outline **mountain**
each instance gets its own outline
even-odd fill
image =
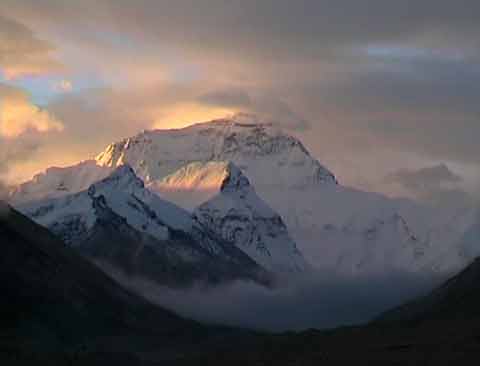
[[[245,173],[255,186],[260,185],[288,187],[303,187],[307,185],[335,184],[336,180],[332,173],[311,156],[300,141],[269,124],[240,122],[234,119],[223,119],[197,124],[181,129],[146,131],[136,136],[108,146],[96,159],[100,166],[115,167],[126,163],[130,164],[137,173],[148,184],[153,181],[161,179],[175,172],[190,163],[213,161],[232,161]],[[273,175],[276,179],[272,180]]]
[[[425,270],[450,274],[458,269],[459,261],[450,261],[448,253],[455,250],[468,225],[469,215],[436,210],[405,199],[392,199],[382,195],[358,190],[339,184],[334,175],[310,154],[300,140],[270,124],[236,117],[197,124],[181,129],[145,131],[133,137],[109,145],[96,159],[92,175],[106,173],[125,163],[131,165],[137,175],[144,181],[147,188],[190,212],[219,194],[225,175],[225,165],[232,161],[247,178],[259,197],[282,218],[292,240],[298,244],[298,248],[314,267],[350,272],[353,267],[363,272],[392,269],[410,271]],[[58,190],[57,178],[49,178],[53,173],[47,171],[41,182],[55,181],[55,184],[41,184],[34,181],[27,183],[27,194],[20,190],[10,197],[13,205],[39,198],[28,193],[33,191],[56,196],[75,192],[75,187],[70,184],[67,191]],[[416,239],[416,243],[405,244],[409,236],[393,221],[396,216],[401,216],[408,230]],[[381,232],[377,240],[365,239],[366,233],[375,229],[376,225]],[[56,174],[67,177],[68,168],[55,170]],[[347,249],[353,254],[346,260],[345,253]],[[382,239],[388,240],[383,249]],[[398,255],[399,259],[393,259],[390,255]],[[82,183],[83,190],[89,186]]]
[[[141,276],[163,284],[174,286],[192,285],[195,281],[215,283],[237,279],[254,280],[265,284],[269,276],[263,268],[232,244],[223,240],[194,220],[188,212],[162,199],[144,187],[143,181],[139,179],[128,164],[115,169],[107,178],[91,185],[88,189],[72,195],[30,203],[19,207],[21,211],[38,223],[46,227],[78,251],[102,265],[108,265],[123,271],[130,275]]]
[[[66,168],[54,167],[49,168],[43,173],[35,175],[32,180],[26,182],[14,188],[10,193],[9,201],[17,205],[38,200],[50,198],[56,198],[79,192],[88,188],[91,184],[108,176],[113,171],[110,168],[99,166],[95,160],[87,160]]]
[[[354,275],[367,271],[379,273],[392,270],[403,271],[407,269],[418,272],[425,263],[425,252],[430,248],[416,237],[403,217],[397,213],[378,219],[374,219],[369,225],[357,227],[354,222],[340,227],[333,225],[326,225],[320,233],[317,239],[322,242],[326,250],[321,253],[322,258],[313,258],[317,262],[323,261],[325,268],[330,267],[338,272]]]
[[[480,236],[480,210],[473,207],[466,209],[460,210],[453,215],[440,226],[428,232],[427,240],[427,244],[436,243],[435,250],[437,254],[435,259],[431,264],[437,272],[443,272],[452,275],[463,269],[480,255],[480,246],[477,241]]]
[[[145,365],[168,364],[191,365],[226,365],[266,364],[339,365],[345,364],[370,365],[402,364],[414,365],[427,363],[436,365],[475,364],[480,356],[478,302],[480,266],[478,259],[467,269],[425,298],[405,307],[414,310],[388,312],[383,319],[366,326],[346,327],[324,331],[312,330],[279,334],[263,334],[203,326],[180,318],[169,312],[151,304],[119,286],[95,266],[81,257],[46,229],[0,203],[0,232],[2,251],[0,258],[0,290],[5,301],[0,302],[0,363],[7,365],[47,364],[52,365]]]
[[[466,268],[427,295],[382,314],[376,321],[384,323],[407,322],[418,323],[437,321],[452,321],[459,320],[463,321],[474,320],[480,320],[480,258],[477,258]],[[477,244],[480,245],[480,236],[477,236]]]
[[[219,194],[201,205],[194,212],[194,218],[212,231],[219,234],[223,239],[233,243],[250,257],[267,269],[277,273],[302,272],[308,268],[307,263],[291,238],[281,217],[268,206],[263,200],[259,198],[248,180],[233,163],[228,163],[224,167],[225,171]]]
[[[298,243],[299,250],[318,268],[333,268],[337,271],[354,272],[367,272],[392,269],[409,271],[424,270],[453,272],[454,263],[437,264],[436,249],[452,246],[462,233],[450,236],[433,236],[451,219],[446,215],[443,221],[434,220],[439,215],[432,209],[426,208],[410,201],[391,199],[382,195],[357,190],[340,185],[333,174],[313,157],[298,139],[269,124],[263,124],[253,120],[249,123],[232,118],[197,124],[183,129],[146,131],[134,137],[112,144],[97,157],[98,165],[110,168],[127,161],[145,181],[147,186],[167,199],[190,211],[219,194],[224,176],[223,165],[231,161],[244,173],[259,196],[276,212],[281,216],[293,240]],[[411,234],[416,239],[414,243],[407,243],[409,236],[394,223],[396,217],[400,217]],[[377,240],[365,239],[366,234],[376,226],[381,225],[381,233]],[[339,228],[342,232],[332,237],[331,227]],[[396,260],[391,255],[400,256]],[[392,224],[377,224],[384,222]]]
[[[228,174],[228,161],[198,161],[189,163],[172,173],[163,178],[150,182],[148,188],[162,196],[166,197],[187,210],[192,211],[198,206],[212,198],[219,192],[223,182]]]
[[[24,348],[41,352],[60,352],[60,350],[80,348],[85,352],[96,351],[125,352],[142,339],[156,340],[156,348],[173,347],[174,341],[186,341],[185,333],[195,334],[201,327],[195,323],[181,319],[172,313],[154,306],[145,300],[122,288],[95,266],[64,245],[58,238],[45,229],[12,209],[4,207],[0,216],[1,255],[0,260],[0,290],[4,301],[0,301],[0,348],[3,352],[5,347]]]

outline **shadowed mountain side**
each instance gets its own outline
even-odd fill
[[[108,270],[120,270],[128,276],[140,277],[152,280],[158,284],[173,287],[188,287],[196,283],[207,285],[213,285],[243,278],[250,278],[266,285],[273,284],[273,277],[240,251],[233,245],[224,242],[223,249],[231,255],[222,260],[207,250],[193,244],[195,240],[187,233],[181,231],[170,230],[170,239],[161,240],[137,230],[130,226],[124,218],[117,215],[105,206],[101,211],[97,210],[99,216],[89,235],[76,248],[79,252]]]
[[[376,321],[382,323],[408,322],[413,324],[443,320],[461,321],[474,319],[480,321],[480,258],[478,258],[465,269],[426,296],[403,305],[382,314]]]
[[[339,328],[326,331],[311,330],[298,333],[293,332],[259,337],[255,346],[239,350],[233,348],[215,355],[204,355],[185,360],[183,364],[234,365],[266,364],[283,365],[383,365],[433,365],[437,366],[462,365],[477,365],[480,359],[480,259],[476,259],[471,265],[428,295],[387,312],[368,325],[364,326]]]
[[[219,327],[206,328],[192,321],[184,320],[170,312],[155,306],[121,287],[99,269],[66,246],[46,229],[34,223],[14,210],[0,216],[0,233],[2,253],[0,260],[0,290],[2,295],[0,305],[0,356],[1,364],[32,364],[36,360],[42,364],[71,364],[71,357],[80,357],[87,364],[92,365],[112,362],[116,364],[135,365],[140,358],[168,359],[178,357],[188,350],[193,351],[221,343],[216,340],[237,336],[244,333]]]
[[[477,296],[478,261],[434,293],[449,293],[441,296],[440,309],[436,310],[438,302],[432,300],[429,313],[442,314],[441,319],[429,316],[429,321],[413,323],[409,322],[374,323],[363,327],[341,328],[329,331],[290,332],[277,335],[257,334],[223,328],[203,327],[194,322],[183,320],[169,312],[156,307],[120,287],[96,267],[77,255],[46,230],[12,210],[8,215],[0,218],[0,233],[2,248],[0,267],[2,299],[0,317],[0,360],[2,365],[28,365],[37,364],[60,365],[249,365],[253,364],[264,365],[429,365],[476,364],[480,358],[480,324],[475,307]],[[448,298],[449,306],[441,305]]]

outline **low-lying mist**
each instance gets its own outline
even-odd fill
[[[130,277],[105,265],[100,265],[103,269],[118,281],[154,303],[171,310],[182,316],[211,324],[219,324],[271,331],[279,331],[330,328],[346,325],[359,324],[367,322],[384,311],[429,291],[443,279],[427,276],[398,273],[351,277],[318,271],[289,281],[288,285],[270,290],[254,283],[240,281],[216,287],[207,288],[203,285],[198,285],[188,289],[173,289],[157,285],[151,281],[136,277]]]

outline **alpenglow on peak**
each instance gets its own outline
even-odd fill
[[[315,159],[298,139],[271,124],[259,122],[255,119],[236,119],[219,119],[179,129],[145,131],[135,136],[110,145],[95,159],[100,166],[115,167],[128,163],[147,184],[160,180],[189,164],[196,162],[221,161],[231,161],[239,167],[254,185],[293,187],[301,187],[326,184],[336,184],[335,176]]]

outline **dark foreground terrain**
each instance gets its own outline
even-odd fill
[[[310,331],[272,335],[203,325],[181,318],[146,301],[122,288],[97,268],[66,247],[47,230],[40,227],[11,209],[7,215],[0,216],[0,365],[261,365],[478,365],[480,361],[480,261],[476,261],[464,271],[427,296],[386,313],[367,326],[335,329],[331,331]]]

